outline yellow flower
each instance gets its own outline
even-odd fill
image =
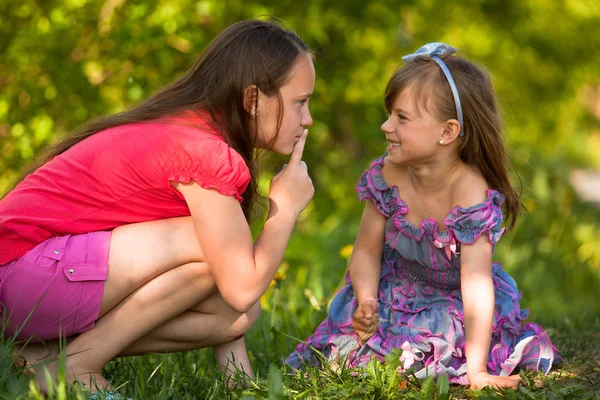
[[[274,281],[276,282],[280,282],[286,279],[286,274],[284,271],[280,270],[278,270],[274,277]]]
[[[345,258],[349,258],[352,254],[353,250],[353,246],[354,245],[351,244],[347,245],[340,250],[340,255]]]
[[[289,264],[287,262],[283,262],[280,266],[269,286],[270,287],[272,287],[286,279],[287,276],[285,271],[289,268]]]

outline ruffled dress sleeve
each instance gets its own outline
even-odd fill
[[[366,171],[361,176],[356,186],[356,192],[361,202],[365,200],[371,200],[381,214],[388,218],[392,215],[392,210],[390,206],[390,202],[393,197],[392,188],[387,186],[382,175],[382,170],[384,155],[374,161]]]
[[[171,182],[180,182],[184,183],[195,181],[205,189],[215,189],[221,194],[227,196],[235,196],[238,201],[242,202],[242,196],[251,178],[249,170],[243,158],[224,141],[219,136],[213,136],[190,142],[181,143],[176,153],[171,158],[166,169],[166,178],[174,192],[179,193],[172,187]]]
[[[445,220],[445,224],[453,238],[458,242],[466,244],[473,244],[480,236],[486,234],[491,244],[496,244],[505,232],[506,228],[501,228],[503,216],[501,207],[506,197],[494,190],[488,190],[486,201],[480,204],[466,208],[457,205],[448,215]]]

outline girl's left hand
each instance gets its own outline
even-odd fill
[[[481,371],[473,375],[468,375],[468,379],[470,384],[471,389],[481,389],[487,386],[499,389],[504,388],[509,388],[517,390],[522,380],[519,375],[504,376],[500,376],[492,375],[486,372]]]

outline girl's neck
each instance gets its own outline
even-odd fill
[[[423,194],[430,193],[440,193],[448,191],[454,184],[461,174],[465,165],[460,158],[450,160],[444,160],[441,162],[408,166],[408,178],[415,192]]]

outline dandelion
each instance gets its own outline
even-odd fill
[[[349,258],[352,254],[353,250],[353,246],[354,245],[350,244],[345,246],[340,250],[340,255],[344,258]]]

